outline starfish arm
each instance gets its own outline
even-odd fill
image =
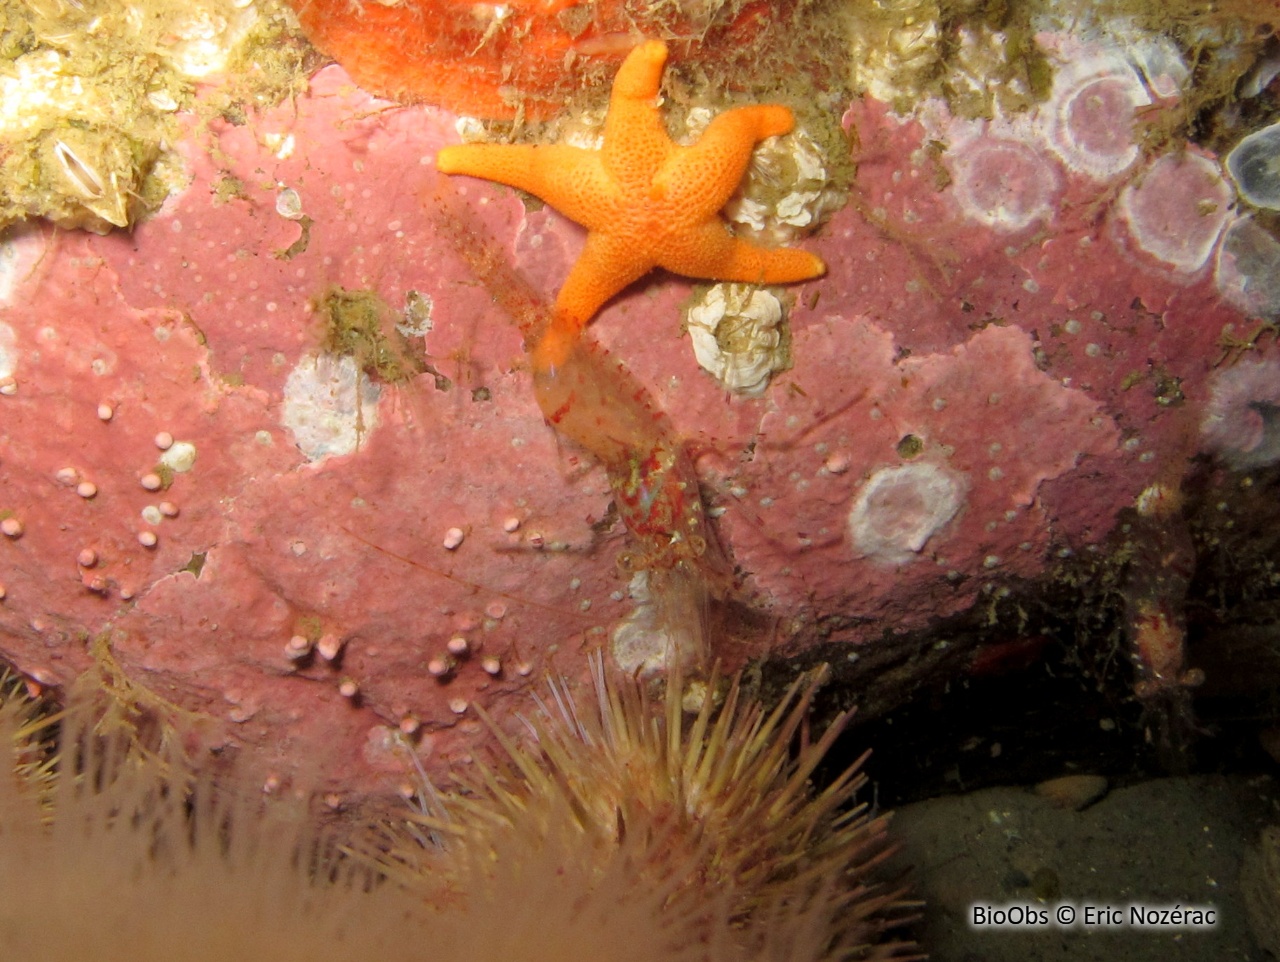
[[[638,254],[632,245],[601,233],[588,233],[584,247],[557,297],[550,324],[532,351],[534,371],[553,371],[561,366],[589,321],[611,297],[652,269],[655,263]]]
[[[610,205],[601,201],[613,191],[600,165],[598,152],[565,145],[523,145],[467,144],[446,146],[437,153],[436,166],[444,174],[463,174],[504,184],[535,195],[572,220],[590,228],[596,228]]]
[[[720,210],[738,188],[750,162],[753,146],[766,138],[791,132],[795,120],[790,109],[780,105],[757,105],[732,109],[715,116],[695,145],[677,149],[656,174],[653,181],[655,196],[666,197],[682,206],[696,207],[700,213],[709,214]]]
[[[595,232],[590,232],[580,255],[574,264],[555,302],[556,314],[562,317],[561,324],[580,331],[608,300],[624,288],[650,271],[656,265],[626,239]]]
[[[656,103],[668,49],[662,41],[648,41],[634,48],[628,55],[615,78],[605,122],[601,160],[616,182],[633,192],[648,188],[654,173],[675,148],[668,135]]]
[[[669,242],[658,261],[659,265],[673,272],[691,277],[760,284],[792,283],[817,278],[827,271],[822,259],[807,251],[796,248],[769,249],[750,243],[732,235],[719,220],[710,220],[673,243]]]
[[[611,106],[620,101],[628,100],[646,102],[651,106],[660,89],[662,75],[668,54],[667,44],[659,40],[649,40],[638,45],[630,51],[615,76],[610,95]]]

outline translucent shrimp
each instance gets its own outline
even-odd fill
[[[690,650],[676,653],[682,662],[705,658],[704,622],[707,593],[723,593],[732,578],[708,523],[692,461],[655,399],[630,371],[586,333],[576,338],[556,367],[534,366],[534,393],[547,421],[556,431],[590,451],[604,465],[619,513],[635,545],[620,560],[625,570],[650,572],[649,587],[660,595],[663,620],[679,619],[682,637],[688,637],[688,619],[700,623]],[[496,243],[477,228],[466,207],[444,177],[439,179],[432,200],[432,211],[444,235],[490,293],[496,305],[519,329],[530,354],[554,328],[554,309],[539,297],[498,251]]]

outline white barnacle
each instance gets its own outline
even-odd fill
[[[297,190],[291,187],[285,187],[277,194],[275,208],[278,214],[282,217],[289,220],[301,220],[304,215],[302,200]]]
[[[67,127],[48,139],[41,148],[43,159],[49,170],[47,189],[58,201],[45,214],[64,227],[82,227],[99,233],[129,224],[131,202],[148,159],[136,157],[131,141],[115,132],[90,128],[83,129]]]
[[[64,173],[75,189],[87,198],[96,200],[103,196],[105,189],[102,179],[92,167],[85,163],[65,141],[60,139],[55,142],[54,153],[61,164]]]
[[[728,390],[750,397],[762,395],[773,374],[789,366],[788,344],[782,329],[783,307],[779,298],[769,291],[742,284],[718,284],[711,287],[687,312],[687,325],[696,358],[700,366],[710,373]]]
[[[191,470],[195,464],[197,451],[193,443],[185,441],[177,441],[170,446],[159,459],[160,463],[177,473],[185,473]]]
[[[835,210],[843,206],[846,198],[828,168],[828,162],[819,144],[804,130],[796,130],[789,134],[767,140],[755,150],[746,178],[739,191],[726,206],[724,214],[731,222],[772,244],[785,244],[813,231]]]

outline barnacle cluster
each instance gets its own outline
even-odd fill
[[[285,42],[293,27],[285,9],[267,0],[0,0],[0,223],[0,228],[27,217],[43,217],[63,228],[81,228],[101,233],[129,225],[183,182],[181,164],[170,148],[180,133],[180,113],[193,106],[195,86],[227,75],[239,78],[202,108],[233,115],[248,106],[270,103],[304,78],[298,69],[303,47]]]
[[[700,292],[691,300],[686,313],[686,323],[697,362],[728,390],[750,398],[763,395],[773,374],[785,369],[790,365],[789,336],[784,324],[784,305],[782,300],[770,290],[743,284],[721,283]]]
[[[854,89],[890,104],[899,112],[909,112],[921,98],[944,95],[958,116],[989,116],[996,109],[1014,113],[1044,99],[1053,71],[1035,42],[1030,16],[1039,4],[1027,3],[1012,4],[982,0],[951,2],[936,0],[880,0],[874,3],[850,5],[851,81]]]

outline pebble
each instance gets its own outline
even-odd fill
[[[1043,781],[1034,787],[1035,793],[1060,808],[1080,811],[1097,801],[1107,793],[1109,786],[1108,780],[1103,776],[1084,774],[1074,774]]]

